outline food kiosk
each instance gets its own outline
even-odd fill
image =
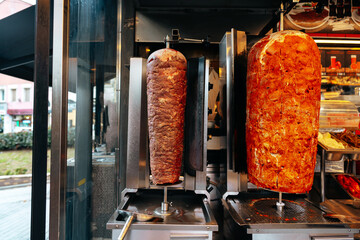
[[[54,63],[64,60],[68,67],[54,65],[54,72],[65,74],[68,78],[63,85],[54,82],[55,98],[64,100],[55,104],[54,110],[64,114],[58,133],[65,136],[72,131],[75,136],[74,155],[61,165],[59,179],[66,182],[59,211],[67,216],[61,219],[68,224],[57,225],[70,239],[221,239],[355,239],[360,230],[359,197],[348,189],[346,182],[359,183],[357,171],[360,150],[355,133],[359,126],[358,106],[359,102],[358,61],[360,54],[354,45],[343,40],[358,41],[359,23],[357,3],[353,1],[349,17],[348,1],[344,1],[344,16],[335,14],[342,8],[337,3],[334,16],[332,2],[260,1],[195,1],[188,3],[181,1],[122,1],[95,5],[94,9],[81,3],[70,5],[70,15],[61,40],[55,42],[63,51],[54,56]],[[256,186],[248,181],[245,134],[246,114],[246,81],[248,52],[255,43],[265,36],[286,29],[306,32],[317,42],[321,53],[322,75],[321,83],[320,132],[325,141],[319,142],[312,190],[305,193],[281,193]],[[183,162],[179,181],[169,184],[154,184],[150,164],[147,85],[147,59],[153,52],[167,47],[181,52],[187,58],[187,91],[185,115]],[[334,35],[325,31],[340,29],[342,35]],[[326,139],[332,139],[343,148],[329,144]],[[59,156],[66,156],[65,148],[59,148]],[[96,21],[90,17],[101,15]]]

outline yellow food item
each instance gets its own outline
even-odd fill
[[[339,142],[335,139],[332,138],[330,133],[325,133],[323,134],[319,132],[318,137],[318,141],[324,145],[330,148],[341,149],[345,149],[344,145],[340,142]]]

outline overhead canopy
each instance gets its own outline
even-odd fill
[[[35,6],[30,7],[10,16],[0,20],[0,72],[9,75],[23,79],[33,81],[34,58],[35,14]],[[202,0],[190,1],[176,0],[172,1],[164,0],[135,0],[137,8],[141,11],[145,11],[143,14],[151,14],[146,12],[146,9],[157,9],[161,11],[161,9],[182,9],[182,11],[189,9],[214,9],[213,11],[219,11],[228,9],[239,10],[239,15],[244,15],[242,23],[236,23],[248,29],[240,29],[256,35],[267,23],[271,21],[280,5],[280,0],[274,1],[262,0],[244,1],[222,0],[224,1],[212,0]],[[53,16],[51,12],[50,35],[50,48],[52,48],[52,31],[53,26],[52,22]],[[49,66],[50,82],[52,72],[51,68],[52,64],[51,60],[52,50],[49,50],[50,58]],[[228,22],[225,17],[223,22]],[[249,23],[249,18],[252,21]]]
[[[279,8],[281,0],[271,0],[273,1],[265,0],[251,0],[253,1],[245,0],[195,0],[191,1],[187,0],[177,0],[173,1],[163,0],[137,0],[137,3],[140,8],[144,7],[145,8],[151,7],[152,8],[204,8],[202,9],[209,8],[217,8],[215,9],[224,8],[233,8],[231,9],[238,8],[247,9],[251,8],[256,9],[254,8],[261,9],[270,9]]]
[[[32,80],[32,67],[28,65],[33,64],[34,52],[34,31],[35,7],[33,6],[26,9],[1,20],[0,21],[0,32],[2,33],[0,36],[0,72],[6,74],[18,77],[23,79]]]
[[[35,5],[30,7],[1,20],[0,21],[0,73],[9,75],[23,79],[33,81],[34,56],[35,16]],[[51,34],[52,32],[52,26],[51,28]]]
[[[7,112],[10,115],[32,115],[33,113],[33,109],[8,109]]]

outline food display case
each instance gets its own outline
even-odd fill
[[[339,90],[343,90],[346,95],[354,94],[353,87],[356,87],[360,85],[359,72],[360,74],[360,61],[359,63],[360,52],[355,50],[346,50],[336,49],[321,48],[322,64],[322,75],[323,77],[322,82],[324,85],[327,84],[330,86],[325,86],[331,89],[337,86]]]
[[[359,125],[359,114],[357,108],[354,103],[349,101],[337,100],[321,100],[320,117],[320,128],[337,128],[358,129]]]
[[[320,148],[325,150],[325,159],[331,161],[337,161],[342,160],[343,155],[350,155],[346,157],[348,157],[352,159],[358,160],[358,156],[359,150],[358,148],[351,147],[350,145],[345,142],[341,140],[334,134],[326,133],[321,133],[321,132],[318,134],[322,136],[319,140],[318,144]]]
[[[322,69],[322,99],[327,100],[343,100],[348,101],[354,104],[358,107],[360,106],[359,92],[360,82],[360,51],[356,50],[352,47],[328,47],[320,46],[319,48],[321,53]]]
[[[321,53],[322,69],[322,97],[320,115],[320,133],[325,134],[343,146],[332,146],[319,139],[318,149],[319,159],[319,165],[324,165],[320,175],[320,184],[321,200],[325,201],[327,195],[330,194],[330,198],[337,198],[331,193],[330,187],[326,185],[331,177],[332,171],[326,171],[326,169],[331,169],[335,164],[342,167],[342,173],[350,174],[354,177],[358,175],[359,146],[357,146],[359,123],[359,103],[360,98],[359,93],[359,72],[358,61],[360,52],[354,48],[348,46],[332,47],[321,45],[319,48]],[[352,197],[348,197],[350,202]]]
[[[359,220],[355,215],[360,213],[358,209],[354,208],[354,203],[350,207],[344,204],[352,198],[346,194],[342,195],[343,190],[330,173],[335,171],[327,171],[330,167],[324,165],[336,162],[338,173],[344,174],[350,168],[344,166],[343,156],[357,158],[357,149],[345,144],[344,149],[333,149],[324,147],[319,143],[318,166],[318,171],[315,175],[313,189],[307,194],[288,194],[276,192],[258,187],[248,181],[248,176],[245,156],[239,153],[238,144],[239,140],[232,134],[234,131],[241,134],[243,126],[237,124],[242,121],[230,110],[226,116],[230,119],[237,119],[233,122],[228,120],[228,138],[227,145],[228,153],[227,157],[226,190],[222,197],[222,203],[224,207],[224,223],[225,233],[235,233],[245,239],[353,239],[355,234],[359,232],[358,228]],[[352,102],[335,100],[321,100],[320,121],[321,131],[331,129],[340,131],[345,128],[349,131],[353,129],[358,129],[359,120],[357,108]],[[223,76],[228,84],[227,89],[240,85],[247,80],[240,77],[239,72],[233,69],[241,69],[241,59],[245,59],[241,55],[247,53],[236,50],[243,45],[239,41],[238,32],[234,30],[225,35],[220,46],[220,68],[227,69]],[[236,107],[241,109],[240,105],[234,105],[234,101],[238,104],[243,95],[235,87],[228,97],[227,108],[232,109]],[[330,197],[338,198],[340,196],[347,201],[339,202]],[[327,159],[334,160],[327,163]],[[328,177],[336,182],[331,182]],[[230,234],[226,236],[232,239]]]

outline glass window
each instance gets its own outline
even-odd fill
[[[12,102],[16,102],[16,89],[12,89],[10,90],[11,92],[11,100]]]
[[[30,102],[30,88],[24,88],[24,101],[26,102]]]
[[[115,189],[116,183],[115,174],[115,149],[117,142],[117,94],[116,89],[117,85],[116,72],[116,26],[117,22],[116,1],[83,1],[75,0],[70,2],[69,17],[69,59],[67,125],[67,163],[66,224],[65,235],[67,240],[106,239],[111,239],[111,231],[106,229],[106,224],[117,206]],[[78,194],[75,189],[83,194]]]
[[[5,101],[5,90],[4,89],[0,89],[0,100],[1,102]]]

